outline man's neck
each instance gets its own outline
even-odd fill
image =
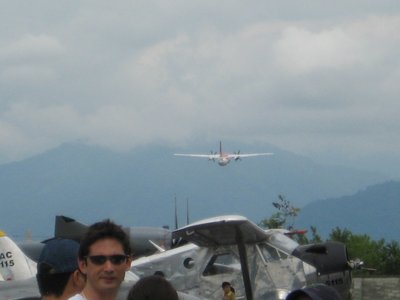
[[[43,297],[40,299],[45,300],[65,300],[69,298],[69,296],[67,296],[64,294],[58,297],[54,295],[41,296]]]
[[[81,293],[82,296],[87,300],[115,300],[117,296],[118,290],[101,291],[97,291],[93,289],[92,289],[88,286],[87,285]]]

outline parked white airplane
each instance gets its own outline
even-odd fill
[[[240,154],[240,150],[236,153],[226,153],[222,151],[222,142],[220,141],[219,149],[219,153],[211,151],[211,153],[209,154],[184,154],[176,153],[173,155],[178,156],[194,157],[207,158],[213,161],[217,160],[218,164],[221,166],[226,166],[232,159],[236,161],[241,160],[241,158],[248,157],[262,156],[269,155],[273,155],[273,153],[258,153]]]
[[[13,240],[12,240],[2,231],[0,231],[0,278],[6,281],[17,280],[21,280],[29,278],[36,274],[36,263],[25,255]]]
[[[341,294],[345,300],[350,299],[351,276],[351,268],[348,262],[346,247],[343,243],[330,242],[301,246],[288,236],[289,232],[279,229],[264,230],[242,216],[221,216],[197,222],[174,231],[172,236],[176,239],[180,238],[189,242],[185,245],[133,261],[131,270],[140,277],[150,275],[157,271],[162,271],[175,288],[202,299],[221,299],[222,295],[221,283],[225,281],[229,282],[235,287],[237,299],[257,300],[261,299],[274,300],[283,300],[290,291],[299,288],[316,283],[323,283],[335,287]]]

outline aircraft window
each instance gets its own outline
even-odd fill
[[[194,261],[193,259],[189,257],[190,258],[186,258],[183,263],[185,268],[190,269],[194,267]]]
[[[267,262],[276,261],[274,260],[286,259],[288,255],[271,246],[267,244],[263,243],[264,244],[259,244],[259,248],[265,261]]]
[[[220,274],[233,273],[236,271],[240,270],[240,263],[238,259],[230,253],[224,253],[222,254],[217,254],[213,256],[212,257],[208,263],[202,275],[205,276],[210,276]]]

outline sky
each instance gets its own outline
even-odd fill
[[[218,140],[227,139],[250,143],[269,143],[295,153],[330,163],[361,165],[382,165],[384,160],[396,172],[394,161],[400,162],[400,100],[400,59],[400,6],[397,1],[381,0],[311,1],[302,0],[220,1],[197,0],[189,1],[70,1],[39,0],[33,1],[1,1],[0,21],[0,164],[27,158],[67,142],[80,141],[122,151],[156,142],[172,146],[182,146],[201,140],[216,146]]]

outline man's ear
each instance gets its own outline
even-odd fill
[[[87,272],[86,271],[87,265],[86,260],[84,260],[78,259],[78,265],[79,269],[82,274],[86,275]]]
[[[86,275],[82,274],[80,270],[75,270],[72,274],[72,278],[73,288],[75,293],[79,293],[84,289],[86,282]]]
[[[132,257],[130,256],[129,256],[126,262],[126,271],[129,271],[131,266],[132,261]]]

